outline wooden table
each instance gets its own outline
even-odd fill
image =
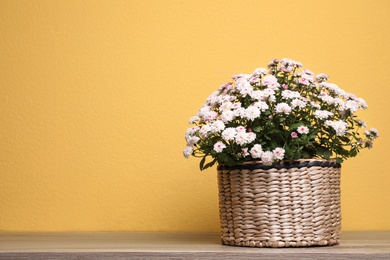
[[[291,248],[252,248],[225,246],[220,244],[219,234],[215,233],[123,233],[118,232],[80,233],[0,233],[0,259],[84,259],[273,259],[319,259],[385,259],[390,260],[390,232],[381,231],[379,232],[342,232],[341,245],[326,247]]]

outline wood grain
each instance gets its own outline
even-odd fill
[[[114,233],[110,232],[88,233],[0,233],[0,259],[134,259],[293,259],[375,259],[383,259],[390,260],[390,232],[384,231],[376,232],[342,232],[340,245],[323,247],[291,248],[252,248],[221,245],[219,233]]]

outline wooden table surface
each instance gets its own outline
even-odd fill
[[[380,231],[376,232],[342,232],[341,244],[336,246],[324,247],[290,248],[253,248],[226,246],[220,245],[219,233],[127,233],[123,232],[59,233],[8,233],[0,232],[0,259],[112,259],[274,259],[355,259],[385,259],[390,260],[390,231]]]

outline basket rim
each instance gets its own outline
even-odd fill
[[[231,166],[220,164],[218,165],[217,170],[238,170],[243,169],[250,170],[263,169],[261,170],[278,169],[282,169],[301,168],[308,167],[306,168],[314,167],[337,168],[341,168],[341,164],[336,162],[336,160],[332,159],[323,159],[317,158],[319,159],[302,159],[290,161],[282,161],[278,163],[274,164],[270,166],[268,165],[264,165],[261,160],[254,160],[245,162],[242,164]]]

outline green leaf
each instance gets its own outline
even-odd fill
[[[254,126],[253,128],[252,126],[252,131],[257,133],[261,131],[261,126]]]
[[[303,151],[302,152],[302,158],[310,158],[310,156],[307,152]]]
[[[299,150],[297,150],[294,155],[293,159],[297,160],[301,158],[301,151]]]
[[[214,160],[210,162],[205,165],[204,164],[203,170],[204,170],[212,166],[216,163],[217,159],[214,159]]]
[[[227,160],[228,156],[228,155],[224,153],[221,153],[217,155],[219,161],[225,162]]]
[[[200,170],[202,171],[204,169],[204,165],[206,158],[206,156],[204,156],[200,162]]]
[[[316,147],[316,154],[320,156],[321,157],[325,157],[325,153],[328,152],[328,149],[327,149],[323,147]]]
[[[351,150],[349,154],[350,154],[351,157],[355,157],[358,153],[357,149],[355,148]]]
[[[300,125],[304,125],[300,122],[296,123],[292,125],[289,127],[289,131],[291,131],[297,129]]]
[[[340,140],[347,143],[350,141],[348,137],[343,136],[339,138],[341,139]]]
[[[329,159],[331,157],[332,153],[331,151],[327,150],[324,152],[324,155],[325,159]]]

